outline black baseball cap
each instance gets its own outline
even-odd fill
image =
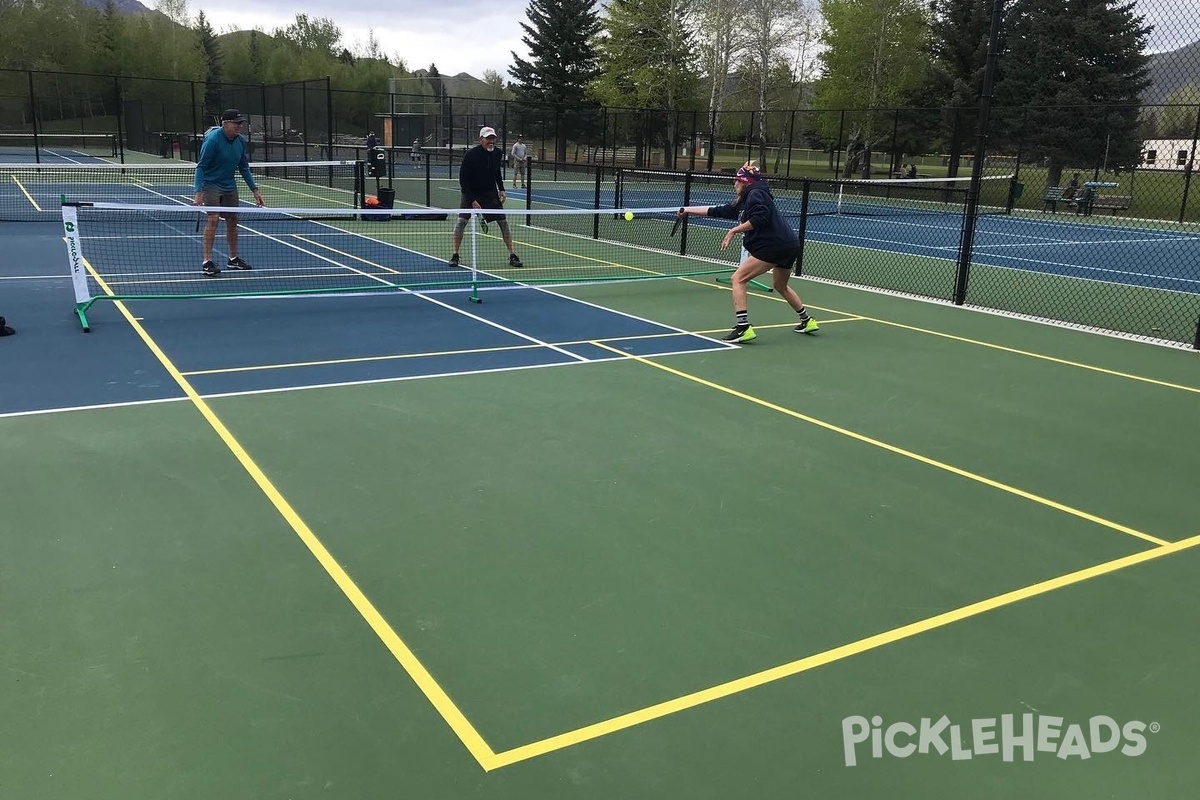
[[[235,109],[226,109],[221,116],[221,122],[231,121],[244,122],[245,118],[239,110]]]

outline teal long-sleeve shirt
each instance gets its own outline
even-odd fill
[[[206,186],[211,186],[223,192],[232,192],[236,190],[236,175],[239,171],[246,184],[253,192],[257,187],[251,172],[246,152],[246,143],[242,136],[237,136],[231,141],[225,135],[222,128],[216,127],[206,133],[201,145],[200,154],[195,170],[194,189],[198,193]]]

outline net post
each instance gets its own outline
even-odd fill
[[[472,290],[469,300],[474,303],[482,303],[482,299],[479,294],[478,287],[478,274],[477,265],[478,261],[477,250],[477,236],[478,218],[473,209],[467,209],[470,213],[471,245],[471,284]]]
[[[69,204],[64,204],[61,209],[63,229],[76,304],[75,311],[84,332],[90,332],[90,327],[86,315],[87,308],[92,304],[87,281],[86,268],[80,240],[77,207]]]
[[[1195,335],[1193,343],[1193,349],[1200,352],[1200,316],[1197,317],[1196,330]]]
[[[424,198],[426,207],[431,207],[431,184],[432,180],[431,173],[431,160],[429,152],[425,153],[425,175]]]

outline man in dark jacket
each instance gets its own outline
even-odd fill
[[[769,271],[773,273],[773,288],[798,314],[799,322],[793,330],[798,333],[814,333],[820,326],[808,314],[798,294],[789,286],[788,281],[800,251],[798,236],[779,212],[763,175],[752,161],[738,170],[735,180],[735,200],[723,206],[681,208],[678,213],[681,219],[689,214],[735,220],[739,223],[728,231],[722,242],[722,249],[726,248],[738,233],[744,234],[743,244],[746,254],[730,280],[736,321],[732,330],[722,338],[729,342],[748,342],[758,337],[749,323],[747,307],[747,285],[755,278]]]
[[[493,128],[484,126],[479,133],[479,144],[466,152],[460,168],[459,179],[461,191],[460,208],[489,209],[502,209],[506,197],[502,172],[503,154],[496,146],[496,133]],[[505,215],[501,214],[482,215],[485,223],[496,222],[501,232],[504,243],[509,253],[508,265],[517,268],[524,266],[514,250],[511,233]],[[455,226],[453,236],[453,253],[449,260],[450,266],[458,266],[460,262],[460,250],[464,230],[470,219],[470,214],[460,214]]]

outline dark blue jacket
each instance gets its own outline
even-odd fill
[[[796,231],[791,228],[776,207],[773,196],[765,183],[751,184],[745,191],[740,203],[709,207],[707,216],[752,223],[753,229],[744,233],[743,246],[751,253],[799,247],[799,240]]]

